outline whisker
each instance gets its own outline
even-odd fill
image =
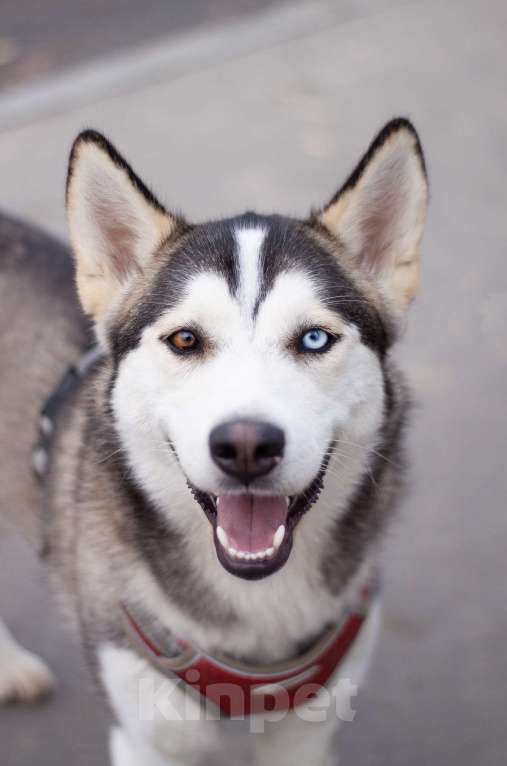
[[[382,459],[389,463],[394,467],[397,467],[396,463],[386,456],[371,446],[359,444],[350,440],[338,438],[340,439],[332,440],[332,443],[338,443],[349,444],[359,449],[370,452],[376,455]]]
[[[119,448],[114,450],[114,451],[103,457],[95,463],[98,465],[102,464],[110,460],[110,459],[123,452],[123,447],[119,447]]]

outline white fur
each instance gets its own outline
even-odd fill
[[[382,416],[383,388],[381,371],[376,355],[360,342],[357,329],[346,324],[322,306],[307,275],[289,273],[281,275],[261,307],[253,331],[223,279],[214,274],[201,274],[190,285],[181,303],[145,330],[139,347],[127,355],[119,367],[113,402],[117,424],[134,473],[156,505],[183,534],[196,575],[208,584],[239,616],[239,625],[228,630],[206,628],[182,614],[166,597],[158,598],[156,586],[150,587],[154,606],[165,614],[175,630],[205,648],[216,641],[232,654],[240,644],[242,651],[259,653],[272,660],[285,657],[298,638],[337,616],[349,594],[334,596],[321,586],[319,569],[314,563],[320,559],[336,520],[346,507],[368,463]],[[339,429],[341,440],[329,465],[323,494],[295,531],[293,552],[282,570],[267,580],[247,583],[228,574],[217,560],[210,523],[190,494],[183,472],[201,489],[217,495],[224,489],[224,478],[209,457],[208,434],[216,424],[237,416],[259,417],[280,425],[286,432],[286,455],[264,491],[286,495],[301,493],[316,475],[327,447]],[[335,327],[344,337],[329,353],[311,361],[298,360],[286,349],[287,337],[301,321]],[[193,320],[213,334],[214,349],[209,359],[187,362],[171,353],[160,340],[160,336]],[[182,465],[177,463],[165,440],[170,435]],[[143,572],[144,587],[148,589],[149,575]]]
[[[114,394],[114,409],[121,434],[129,450],[132,467],[151,493],[168,498],[167,450],[162,448],[164,437],[171,437],[186,474],[199,489],[215,494],[231,490],[231,483],[212,461],[208,446],[209,435],[213,427],[234,417],[259,417],[284,428],[286,439],[286,455],[277,470],[258,489],[288,495],[302,493],[317,473],[325,452],[337,429],[364,449],[377,430],[382,418],[383,387],[381,369],[376,355],[361,342],[356,328],[343,322],[321,304],[308,277],[298,273],[286,273],[278,277],[275,287],[261,305],[253,334],[237,302],[230,296],[226,282],[215,274],[201,274],[190,285],[184,300],[144,331],[141,344],[122,361]],[[185,361],[173,354],[160,342],[160,337],[192,321],[200,324],[212,335],[214,346],[208,359]],[[324,323],[344,336],[329,353],[310,360],[297,358],[287,348],[290,337],[303,321],[310,325]],[[164,470],[163,485],[157,488],[153,482],[157,462]],[[149,443],[155,460],[150,464],[144,455]],[[341,451],[354,453],[343,442]]]
[[[134,751],[128,738],[121,728],[117,727],[113,727],[110,734],[110,740],[109,744],[110,758],[112,766],[139,766],[139,761],[138,757]],[[149,766],[149,761],[143,761]]]
[[[159,512],[181,532],[195,583],[203,583],[235,618],[230,624],[206,623],[180,608],[154,578],[146,561],[134,560],[118,597],[139,601],[175,634],[208,652],[218,645],[225,654],[252,656],[267,663],[289,658],[300,643],[339,617],[356,600],[375,563],[367,557],[345,590],[336,595],[323,581],[322,561],[338,518],[345,512],[374,452],[384,405],[383,375],[377,355],[362,342],[358,328],[324,306],[309,272],[281,272],[254,316],[260,286],[260,256],[269,223],[265,227],[237,228],[235,234],[239,264],[239,294],[233,297],[224,277],[203,271],[190,280],[180,301],[143,330],[140,343],[119,364],[112,400],[115,421],[132,472]],[[291,766],[295,763],[329,766],[336,761],[332,740],[338,722],[336,713],[321,724],[305,722],[294,712],[268,726],[266,733],[242,738],[237,754],[233,745],[250,722],[231,730],[231,722],[192,721],[200,703],[189,704],[180,689],[175,696],[188,715],[185,721],[170,722],[160,714],[142,721],[138,708],[140,682],[146,679],[158,684],[163,678],[141,657],[127,649],[105,644],[99,651],[100,672],[120,725],[110,734],[113,766],[196,766],[208,761],[257,766]],[[264,580],[248,582],[228,574],[217,559],[211,525],[189,491],[186,477],[200,490],[216,495],[239,490],[211,459],[208,438],[214,427],[232,418],[259,418],[283,428],[285,439],[284,457],[268,476],[258,480],[251,491],[288,496],[302,494],[316,476],[331,443],[334,448],[320,498],[296,527],[292,554],[279,572]],[[176,221],[141,193],[120,161],[112,161],[102,141],[85,137],[78,139],[69,187],[68,207],[71,236],[77,258],[77,282],[83,308],[95,318],[99,336],[123,299],[131,278],[143,270],[162,240],[170,234]],[[323,211],[320,221],[346,244],[350,255],[364,262],[396,309],[404,309],[414,295],[418,274],[418,247],[428,192],[412,134],[406,131],[385,141],[352,190],[348,190]],[[47,669],[0,631],[0,660],[22,671],[8,687],[23,696],[22,677],[41,689],[51,681]],[[360,684],[378,627],[378,606],[374,606],[355,645],[327,691],[338,689],[341,678]],[[342,338],[326,354],[304,357],[293,352],[295,332],[320,325]],[[172,353],[162,339],[184,326],[202,326],[207,338],[206,354],[186,358]],[[339,697],[339,712],[348,708],[349,699]],[[169,437],[178,457],[170,450]]]
[[[33,702],[46,695],[53,689],[55,682],[54,677],[50,670],[42,660],[19,645],[15,640],[4,624],[0,620],[0,704],[11,702]]]
[[[244,318],[248,321],[253,322],[253,314],[259,291],[260,255],[262,244],[267,232],[262,228],[237,229],[235,235],[237,239],[240,280],[239,302]]]
[[[132,473],[162,515],[181,532],[196,582],[205,582],[222,605],[230,608],[236,618],[229,625],[207,624],[183,611],[160,586],[142,561],[134,562],[122,597],[138,599],[175,633],[207,652],[219,645],[224,653],[250,655],[269,663],[289,657],[300,642],[339,617],[345,607],[356,600],[374,564],[367,558],[345,591],[336,595],[325,585],[320,565],[336,522],[346,510],[375,450],[384,404],[383,376],[378,356],[362,342],[358,328],[326,308],[308,271],[281,271],[254,315],[260,288],[260,258],[269,223],[261,227],[235,229],[239,270],[239,294],[232,296],[226,279],[215,272],[201,272],[188,282],[180,301],[143,330],[139,345],[122,359],[117,373],[112,402],[116,424]],[[295,528],[292,554],[279,572],[264,580],[246,582],[227,573],[216,557],[212,527],[187,487],[187,478],[201,490],[216,495],[240,490],[211,460],[208,437],[215,426],[234,418],[263,419],[285,431],[284,457],[268,476],[256,481],[253,492],[291,496],[304,492],[317,474],[330,444],[334,447],[320,498]],[[122,729],[112,732],[111,747],[115,766],[144,763],[148,766],[194,766],[208,758],[237,765],[243,762],[265,766],[286,766],[298,762],[329,766],[334,762],[331,743],[337,717],[322,726],[304,724],[292,713],[261,736],[242,740],[241,757],[231,755],[231,742],[215,722],[171,722],[160,716],[151,721],[141,721],[136,708],[139,682],[144,678],[161,681],[156,672],[140,657],[128,650],[106,645],[100,651],[101,674]],[[349,252],[377,276],[397,307],[404,307],[412,296],[417,279],[417,252],[427,191],[412,134],[391,137],[374,156],[353,190],[349,190],[323,212],[321,222],[346,242]],[[85,265],[89,250],[107,262],[100,221],[96,227],[95,197],[126,229],[139,230],[140,251],[129,255],[130,261],[142,266],[160,231],[171,222],[157,213],[153,219],[121,169],[111,167],[103,177],[105,156],[90,152],[68,212],[76,223],[78,262]],[[342,338],[327,353],[311,357],[295,354],[293,342],[300,329],[321,326]],[[358,684],[373,642],[378,616],[375,610],[339,674]],[[201,327],[206,337],[206,353],[185,358],[171,352],[162,339],[183,327]],[[108,306],[121,298],[118,286],[106,285],[98,296],[85,281],[80,288],[85,307],[88,286],[92,313],[100,319],[106,294]]]
[[[99,651],[101,676],[122,730],[113,729],[112,740],[113,764],[119,766],[141,763],[145,766],[191,766],[202,763],[222,763],[231,766],[248,763],[252,766],[292,766],[296,763],[304,763],[313,766],[334,766],[337,760],[334,737],[341,720],[350,720],[350,709],[355,707],[351,689],[359,687],[366,671],[379,627],[380,608],[377,602],[373,607],[356,642],[344,662],[313,707],[324,706],[324,693],[332,701],[322,721],[309,720],[308,708],[281,716],[277,715],[267,722],[233,721],[218,721],[200,720],[193,705],[199,705],[178,687],[170,691],[170,706],[179,714],[180,720],[168,720],[163,709],[152,706],[149,720],[142,720],[140,702],[140,684],[146,681],[155,692],[168,681],[132,651],[105,644]]]

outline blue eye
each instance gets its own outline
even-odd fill
[[[334,337],[324,330],[320,328],[311,328],[302,335],[300,341],[300,350],[306,352],[322,352],[328,349],[334,340]]]

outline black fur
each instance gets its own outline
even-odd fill
[[[317,285],[321,298],[327,307],[358,327],[363,342],[383,357],[387,347],[387,335],[383,322],[372,304],[366,300],[341,268],[336,254],[321,247],[311,235],[311,226],[292,219],[279,216],[272,216],[268,218],[259,218],[260,225],[264,221],[268,223],[267,234],[262,247],[261,260],[262,282],[258,301],[258,305],[265,299],[277,276],[281,273],[292,270],[304,271]]]
[[[373,140],[368,149],[352,172],[329,202],[328,206],[334,204],[342,194],[356,186],[364,171],[375,155],[383,146],[390,137],[401,130],[405,130],[412,134],[415,144],[415,150],[421,164],[421,168],[426,179],[427,179],[426,165],[423,150],[418,134],[414,126],[407,118],[401,117],[397,117],[386,124]]]
[[[155,321],[163,311],[175,305],[183,298],[187,282],[202,272],[209,271],[218,273],[226,279],[232,295],[236,291],[239,278],[233,233],[228,221],[189,226],[180,236],[178,231],[165,243],[157,257],[165,262],[157,273],[155,281],[149,285],[143,298],[135,313],[124,322],[119,323],[111,329],[110,338],[116,361],[138,345],[143,329]]]
[[[85,143],[92,143],[98,146],[110,159],[114,165],[124,171],[132,184],[144,197],[152,206],[162,213],[167,214],[167,211],[151,191],[137,175],[121,154],[117,150],[108,140],[105,136],[93,129],[86,129],[79,134],[74,141],[70,153],[66,183],[66,198],[68,202],[69,185],[73,175],[74,164],[81,146]]]
[[[312,226],[290,218],[246,213],[239,217],[187,227],[182,236],[175,234],[156,257],[164,260],[164,264],[157,273],[154,283],[148,287],[134,314],[112,326],[110,334],[111,344],[117,361],[137,345],[144,328],[155,321],[163,311],[176,305],[183,297],[187,282],[201,272],[208,271],[217,273],[226,279],[232,296],[236,294],[240,277],[234,232],[243,228],[263,227],[266,231],[260,259],[261,280],[255,314],[267,295],[278,275],[288,270],[299,270],[305,272],[316,282],[320,295],[327,306],[358,327],[364,343],[383,356],[388,346],[388,334],[382,319],[372,304],[366,300],[345,273],[332,249],[326,250],[311,235]]]
[[[332,239],[319,223],[315,212],[307,223],[281,216],[266,216],[248,212],[242,216],[191,226],[181,218],[171,215],[175,225],[169,240],[163,244],[155,257],[164,262],[153,283],[149,285],[135,313],[110,328],[111,344],[116,362],[137,345],[143,329],[154,321],[164,309],[175,305],[181,298],[188,280],[203,271],[215,271],[226,279],[232,295],[236,292],[239,280],[238,263],[234,230],[244,228],[263,227],[267,233],[262,247],[261,260],[261,282],[256,311],[272,287],[277,275],[287,270],[296,269],[305,271],[315,279],[322,297],[330,309],[339,313],[348,321],[357,325],[364,343],[375,350],[382,359],[393,337],[387,319],[380,316],[372,303],[364,298],[340,265],[335,252],[340,243]],[[133,185],[155,209],[164,214],[170,215],[135,173],[123,157],[103,135],[93,130],[84,130],[75,140],[70,155],[67,182],[67,195],[79,147],[84,143],[95,143],[107,155],[114,164],[125,172]],[[398,131],[405,130],[413,135],[417,154],[425,174],[425,162],[418,135],[411,123],[405,118],[395,118],[382,129],[352,173],[328,204],[334,204],[342,194],[356,185],[368,164],[389,138]],[[319,231],[323,240],[327,239],[330,244],[329,251],[319,243],[311,231]]]

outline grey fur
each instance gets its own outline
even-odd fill
[[[146,499],[129,475],[111,416],[109,398],[115,375],[115,362],[106,358],[72,399],[68,400],[59,420],[53,452],[48,493],[44,499],[30,472],[30,452],[35,436],[38,409],[70,361],[74,361],[89,338],[74,296],[70,256],[59,243],[21,224],[2,217],[0,227],[2,238],[2,358],[10,360],[2,377],[2,440],[14,450],[2,464],[2,482],[8,497],[5,510],[16,509],[15,524],[34,533],[39,526],[39,509],[44,508],[43,536],[39,530],[38,544],[49,539],[48,558],[55,585],[70,614],[91,645],[105,639],[124,640],[118,589],[134,563],[146,564],[163,588],[189,615],[218,626],[233,623],[236,616],[222,606],[218,593],[210,585],[193,581],[182,542]],[[343,589],[363,560],[367,549],[377,538],[394,508],[394,498],[402,473],[400,442],[407,396],[398,374],[385,364],[386,386],[389,392],[385,423],[378,449],[386,458],[374,457],[370,473],[366,473],[347,514],[338,523],[321,568],[333,593]]]
[[[78,306],[73,285],[73,267],[69,252],[58,242],[36,229],[0,214],[0,443],[3,447],[0,465],[0,482],[2,498],[1,520],[20,529],[36,544],[40,543],[40,512],[42,500],[39,487],[29,469],[31,449],[35,440],[39,410],[48,393],[54,388],[67,364],[78,356],[90,339],[86,322]]]
[[[386,398],[384,422],[380,432],[376,451],[371,457],[369,470],[365,472],[347,511],[336,523],[334,535],[330,538],[328,549],[322,563],[322,569],[326,583],[332,592],[340,592],[367,556],[370,548],[376,543],[395,513],[400,501],[405,485],[407,465],[403,447],[403,436],[407,421],[410,404],[408,389],[402,375],[391,362],[386,362],[383,369]]]
[[[291,269],[311,271],[325,304],[357,327],[364,343],[374,350],[381,362],[385,389],[385,412],[376,448],[344,515],[337,521],[322,560],[315,562],[317,577],[326,593],[340,594],[363,564],[393,513],[404,473],[402,438],[408,399],[403,380],[388,359],[388,349],[394,337],[391,319],[380,298],[345,252],[342,243],[326,232],[315,217],[305,221],[249,213],[238,218],[192,226],[179,219],[171,233],[106,330],[112,353],[99,363],[80,388],[69,397],[60,415],[52,447],[48,481],[43,493],[31,473],[30,465],[39,409],[69,363],[75,362],[91,337],[74,295],[71,257],[63,246],[37,231],[3,216],[0,220],[0,352],[3,365],[0,387],[0,442],[9,445],[0,464],[3,497],[2,514],[46,551],[54,585],[74,625],[79,629],[93,669],[96,646],[106,641],[122,645],[128,642],[120,603],[125,597],[142,600],[143,595],[128,587],[144,576],[186,616],[208,628],[236,628],[239,619],[213,582],[198,581],[185,541],[147,497],[132,477],[113,418],[111,402],[120,362],[138,343],[143,329],[181,298],[186,282],[201,270],[213,270],[224,276],[233,296],[239,280],[233,230],[244,225],[262,226],[267,231],[261,258],[262,278],[257,308],[280,272]],[[80,140],[99,141],[151,205],[159,204],[105,139],[89,132]],[[299,635],[293,643],[294,652],[324,626],[314,625],[311,634]],[[239,645],[237,655],[253,661],[256,657],[245,657]]]

